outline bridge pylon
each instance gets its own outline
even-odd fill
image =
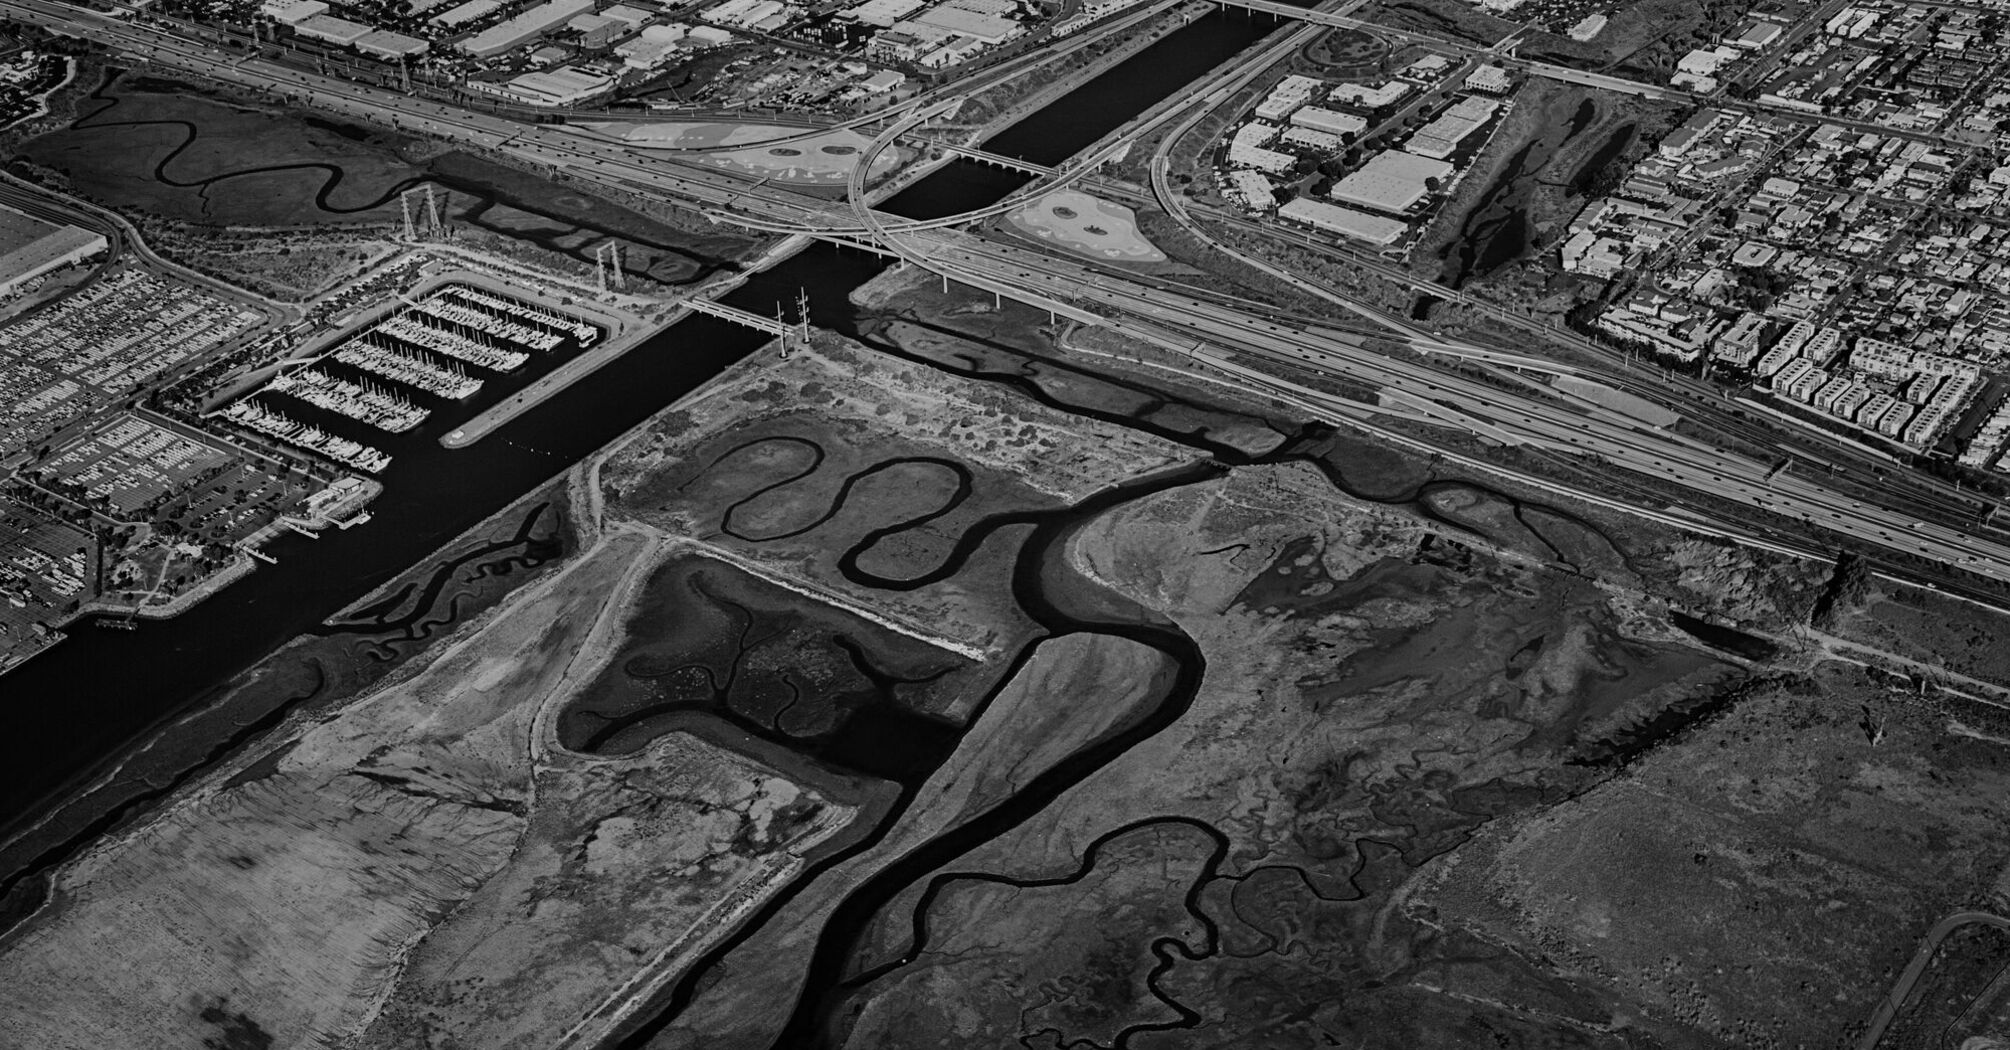
[[[806,289],[799,287],[796,303],[796,317],[793,323],[782,322],[779,303],[777,309],[777,321],[788,324],[789,330],[781,339],[780,348],[780,356],[785,360],[797,347],[807,347],[810,341],[811,333],[809,302]]]

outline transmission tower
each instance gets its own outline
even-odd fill
[[[422,232],[429,237],[443,237],[445,229],[438,200],[431,183],[418,187],[408,188],[399,195],[404,238],[408,241],[417,240]],[[415,212],[415,198],[423,194],[423,205]]]
[[[594,250],[596,285],[600,293],[604,294],[610,290],[619,290],[625,288],[625,273],[622,268],[619,242],[609,241],[596,246]]]
[[[790,333],[782,338],[780,350],[781,355],[785,360],[797,346],[807,347],[810,340],[810,312],[806,289],[799,288],[796,304],[796,319],[792,324]],[[777,320],[781,321],[779,305],[777,311]]]
[[[424,185],[429,234],[438,237],[444,237],[445,227],[442,219],[438,201],[435,196],[434,187],[430,182]]]

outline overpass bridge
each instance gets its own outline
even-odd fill
[[[783,340],[785,349],[808,342],[809,333],[809,317],[806,295],[799,294],[797,305],[797,319],[793,322],[782,319],[778,308],[776,317],[766,317],[700,296],[693,296],[680,303],[693,311],[764,332]]]
[[[977,163],[1019,172],[1036,177],[1048,177],[1060,174],[1062,169],[1019,158],[993,152],[976,147],[938,142],[930,142],[935,146],[942,149],[947,153]]]
[[[1274,0],[1215,0],[1220,7],[1233,6],[1251,11],[1337,28],[1353,29],[1385,37],[1481,57],[1488,57],[1533,75],[1579,85],[1607,89],[1654,99],[1703,102],[1707,97],[1682,89],[1647,84],[1625,78],[1590,72],[1545,62],[1508,57],[1520,41],[1518,31],[1489,48],[1393,27],[1315,8],[1306,8]]]

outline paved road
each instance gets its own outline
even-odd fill
[[[1210,348],[1243,354],[1253,361],[1291,365],[1371,382],[1477,434],[1554,453],[1594,457],[1719,499],[1728,499],[1900,553],[1923,557],[2010,583],[2010,546],[1833,492],[1817,480],[1790,472],[1772,475],[1772,465],[1692,439],[1529,392],[1505,389],[1465,376],[1367,350],[1349,339],[1272,321],[1198,298],[1140,286],[1041,252],[938,231],[890,236],[904,246],[903,254],[953,278],[1169,346],[1199,352]]]
[[[2010,580],[2010,548],[1905,513],[1850,500],[1793,473],[1767,479],[1771,466],[1719,451],[1689,448],[1664,435],[1640,435],[1595,418],[1590,423],[1556,403],[1471,382],[1427,366],[1381,357],[1338,339],[1276,324],[1241,310],[1167,292],[1020,247],[984,242],[936,229],[900,229],[909,221],[875,213],[870,224],[897,251],[957,278],[1098,323],[1144,322],[1142,330],[1247,353],[1255,357],[1338,371],[1394,389],[1403,398],[1464,417],[1470,430],[1542,448],[1595,455],[1656,477],[1831,529],[1890,550],[1933,558],[1998,580]],[[0,10],[73,27],[82,23],[104,30],[120,45],[239,83],[296,92],[303,102],[382,120],[387,112],[421,130],[480,144],[551,166],[554,175],[724,207],[754,190],[746,178],[694,166],[640,159],[620,147],[548,128],[524,126],[384,90],[280,68],[42,0],[0,0]],[[848,207],[771,186],[761,186],[756,199],[769,221],[792,231],[859,227],[859,217]],[[1230,93],[1256,65],[1252,63],[1216,75],[1202,95]]]
[[[1930,964],[1942,943],[1955,929],[1972,924],[1986,924],[2010,931],[2010,920],[1990,913],[1964,910],[1945,917],[1929,930],[1910,962],[1878,1007],[1863,1038],[1858,1045],[1858,1050],[1874,1050],[1891,1022],[1910,996],[1915,984]]]

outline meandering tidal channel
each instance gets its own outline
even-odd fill
[[[381,446],[395,456],[369,524],[308,539],[286,536],[269,547],[276,560],[181,617],[121,633],[78,626],[66,642],[0,680],[13,729],[0,740],[0,813],[16,820],[177,713],[204,702],[225,682],[293,636],[312,630],[346,605],[754,350],[766,337],[696,316],[674,326],[469,448],[443,450],[437,438],[523,382],[518,379]],[[1155,706],[1056,763],[1013,796],[899,858],[864,882],[839,905],[818,941],[805,987],[775,1045],[802,1048],[821,1042],[856,945],[870,923],[899,893],[1037,814],[1067,790],[1181,717],[1198,692],[1206,664],[1196,643],[1177,627],[1104,593],[1078,593],[1061,559],[1067,540],[1078,526],[1119,505],[1217,476],[1238,466],[1291,460],[1315,464],[1340,488],[1362,499],[1405,505],[1457,532],[1466,527],[1437,514],[1429,498],[1445,481],[1380,492],[1349,478],[1324,455],[1323,435],[1311,429],[1260,455],[1149,420],[1150,409],[1117,414],[1059,400],[1026,373],[929,363],[933,367],[1013,387],[1053,407],[1144,429],[1194,449],[1200,462],[1110,488],[1068,508],[995,514],[970,525],[936,567],[913,578],[892,579],[862,570],[857,557],[880,537],[946,513],[963,500],[969,478],[940,510],[880,529],[844,555],[840,571],[862,586],[905,591],[954,575],[987,538],[1011,526],[1029,529],[1011,576],[1013,598],[1048,637],[1089,631],[1128,639],[1166,653],[1175,670]],[[1271,31],[1271,20],[1217,13],[1198,19],[991,140],[990,148],[1046,163],[1058,162]],[[753,277],[727,301],[762,314],[806,288],[819,325],[857,335],[848,293],[883,267],[879,259],[820,245]],[[921,217],[979,208],[1018,183],[994,170],[960,163],[947,166],[888,203],[889,210]],[[695,966],[623,1044],[638,1047],[673,1022],[728,956],[789,901],[785,892]],[[876,831],[796,881],[794,887],[880,841],[915,794],[911,785]],[[1213,843],[1203,876],[1214,878],[1227,841],[1217,829],[1185,821]],[[1189,951],[1182,945],[1159,948],[1163,969]],[[1142,386],[1121,382],[1163,407],[1170,398]],[[1199,1017],[1160,994],[1187,1027]],[[909,462],[961,470],[945,460],[914,460]]]

